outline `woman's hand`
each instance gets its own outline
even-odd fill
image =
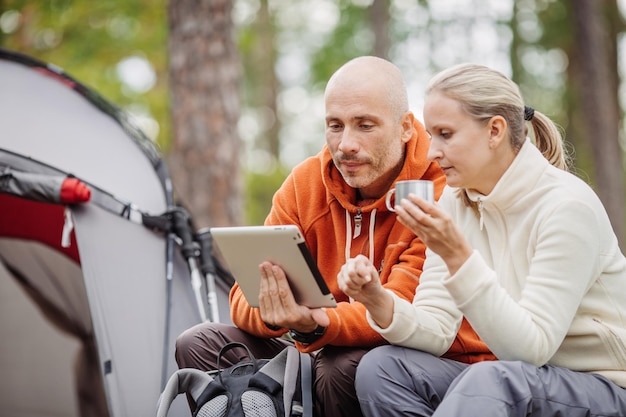
[[[388,327],[391,322],[393,315],[393,301],[392,297],[383,287],[380,281],[378,272],[368,258],[362,255],[356,257],[348,260],[342,267],[337,277],[339,288],[347,295],[356,301],[360,302],[365,305],[372,318],[380,327],[384,328]]]
[[[443,211],[435,204],[429,202],[413,194],[409,194],[409,201],[404,198],[396,208],[397,218],[399,222],[413,231],[431,250],[439,255],[445,262],[451,275],[455,273],[472,254],[472,249],[459,229],[447,213]]]

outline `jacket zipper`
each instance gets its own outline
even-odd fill
[[[478,201],[479,221],[479,227],[482,232],[483,229],[484,222],[483,215],[483,202],[481,198],[479,197],[477,201]]]
[[[353,239],[357,238],[361,234],[362,222],[362,213],[360,207],[354,217],[355,228],[354,229]]]

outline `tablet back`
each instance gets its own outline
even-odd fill
[[[275,225],[265,226],[211,227],[210,232],[219,250],[247,300],[252,307],[259,307],[258,297],[261,277],[259,266],[263,261],[269,261],[282,267],[286,274],[296,301],[300,304],[311,308],[324,307],[336,307],[336,303],[315,263],[297,226],[293,225]]]

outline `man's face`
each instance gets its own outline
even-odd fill
[[[346,182],[352,187],[359,189],[363,198],[378,198],[385,193],[397,175],[403,161],[404,145],[410,134],[407,136],[400,117],[395,115],[390,105],[389,95],[384,91],[371,86],[345,88],[335,85],[326,95],[326,140],[334,162]]]

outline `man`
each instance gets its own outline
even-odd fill
[[[261,265],[260,308],[251,308],[237,285],[230,292],[231,319],[237,327],[216,323],[202,323],[184,332],[177,340],[176,359],[179,366],[207,370],[216,368],[217,354],[223,345],[234,340],[245,343],[256,358],[271,358],[292,342],[280,337],[289,332],[299,350],[314,355],[314,380],[315,414],[320,417],[346,416],[353,417],[361,415],[354,387],[355,370],[360,358],[373,347],[387,342],[367,324],[364,305],[352,301],[339,290],[336,277],[342,265],[350,258],[363,254],[377,266],[383,286],[405,299],[412,300],[420,276],[425,254],[425,246],[409,229],[396,222],[396,214],[386,209],[385,196],[397,180],[424,179],[435,181],[435,198],[441,194],[446,180],[437,164],[430,163],[426,157],[429,146],[429,135],[409,110],[406,88],[400,70],[390,62],[376,57],[360,57],[346,63],[330,78],[325,91],[326,125],[326,144],[320,153],[296,166],[275,195],[266,224],[295,224],[299,226],[326,282],[338,303],[336,308],[312,309],[296,304],[282,269],[267,262]],[[232,350],[220,360],[223,368],[239,362],[238,350]]]

